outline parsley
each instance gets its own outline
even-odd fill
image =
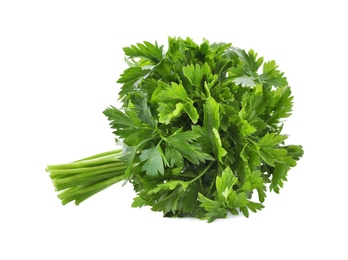
[[[132,184],[136,193],[132,207],[150,206],[153,211],[163,212],[165,216],[190,216],[211,221],[220,218],[225,218],[228,213],[237,214],[241,213],[245,216],[262,209],[267,189],[278,193],[287,179],[287,172],[293,167],[303,154],[302,146],[284,144],[288,136],[281,133],[284,120],[291,115],[293,100],[287,80],[274,61],[265,62],[253,50],[247,51],[233,47],[227,43],[209,43],[206,39],[200,45],[187,38],[169,38],[168,51],[164,51],[162,46],[146,42],[124,48],[128,67],[117,81],[122,85],[119,95],[122,104],[121,108],[109,107],[104,112],[122,149],[97,155],[68,164],[47,166],[57,191],[62,191],[58,196],[64,205],[72,200],[77,204],[115,183],[123,180]]]

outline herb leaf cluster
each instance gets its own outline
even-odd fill
[[[136,194],[132,207],[150,206],[153,211],[163,212],[165,216],[191,216],[212,221],[218,218],[224,218],[228,213],[237,214],[241,213],[248,218],[250,212],[261,210],[268,189],[278,193],[287,179],[288,171],[292,168],[304,153],[301,145],[285,145],[286,135],[281,133],[284,120],[291,115],[293,102],[290,88],[284,73],[279,71],[275,61],[265,61],[252,50],[247,51],[234,47],[228,43],[210,43],[206,39],[199,45],[191,39],[173,38],[169,37],[167,51],[156,43],[144,42],[123,49],[129,66],[117,81],[122,85],[119,95],[122,104],[121,108],[109,107],[104,111],[116,136],[116,140],[123,148],[123,153],[120,159],[125,162],[124,180],[133,184]]]

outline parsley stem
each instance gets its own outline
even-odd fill
[[[101,153],[91,156],[75,161],[73,162],[77,162],[91,159],[99,158],[107,155],[115,154],[113,155],[122,154],[123,150],[121,149],[117,149],[119,150],[114,150],[106,152]]]
[[[52,165],[47,166],[46,171],[50,173],[50,177],[56,190],[62,192],[57,196],[60,198],[63,205],[73,200],[77,205],[88,198],[110,186],[124,179],[125,171],[127,167],[126,162],[121,159],[122,154],[122,150],[115,150],[98,154],[66,164]]]
[[[100,180],[116,176],[117,175],[123,175],[123,170],[127,168],[124,164],[123,166],[119,166],[101,170],[93,172],[84,172],[71,176],[63,178],[55,178],[52,180],[55,187],[56,187],[57,191],[65,189],[69,187],[74,186],[86,184],[93,183]]]
[[[66,164],[55,165],[51,165],[47,166],[47,171],[55,170],[70,169],[74,169],[78,168],[95,166],[102,165],[102,164],[114,161],[122,161],[116,157],[118,155],[116,154],[112,154],[105,156],[91,159],[83,160],[81,160],[74,162]]]
[[[197,176],[193,179],[187,182],[190,183],[191,183],[195,181],[201,177],[207,172],[214,162],[210,162],[206,168]]]
[[[120,176],[116,176],[99,182],[85,187],[74,187],[66,190],[59,194],[58,196],[61,200],[63,205],[67,204],[67,203],[75,200],[75,204],[78,205],[82,202],[88,198],[114,184],[123,180],[123,176],[121,174]]]
[[[65,177],[78,174],[78,173],[89,172],[90,175],[101,173],[105,172],[105,170],[107,171],[111,168],[117,167],[119,166],[123,166],[126,164],[125,163],[121,161],[119,162],[110,163],[96,166],[95,166],[79,168],[66,169],[50,170],[50,177],[52,178],[56,178]]]
[[[150,141],[155,139],[159,137],[159,135],[157,134],[149,138],[145,139],[139,143],[136,147],[137,149],[141,148],[141,146]]]

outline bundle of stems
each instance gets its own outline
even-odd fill
[[[124,174],[127,167],[125,162],[119,158],[122,156],[122,150],[120,149],[98,154],[66,164],[52,165],[47,166],[46,171],[50,173],[50,177],[56,190],[59,191],[58,197],[64,205],[74,200],[77,206],[78,205],[88,198],[112,185],[121,181],[124,179]]]

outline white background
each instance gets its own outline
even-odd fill
[[[343,1],[188,1],[145,1],[0,1],[0,255],[0,259],[237,259],[348,259],[347,246],[347,160],[347,48],[347,11]],[[102,112],[108,105],[116,105],[119,86],[115,82],[125,68],[122,47],[146,40],[166,45],[168,36],[188,36],[199,42],[204,37],[212,41],[232,42],[234,46],[246,49],[252,48],[267,60],[275,59],[285,73],[295,95],[293,116],[286,123],[284,132],[290,135],[289,142],[304,145],[305,155],[289,175],[289,180],[280,194],[270,194],[262,211],[248,217],[230,217],[210,224],[194,219],[167,219],[147,208],[134,209],[130,207],[134,193],[132,187],[119,184],[102,192],[77,207],[73,205],[61,206],[45,168],[47,164],[63,163],[115,148],[113,135]]]

